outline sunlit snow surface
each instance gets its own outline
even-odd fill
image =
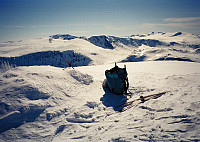
[[[55,142],[66,141],[160,141],[200,141],[200,64],[200,56],[199,51],[200,37],[191,34],[178,32],[180,33],[151,33],[143,36],[139,35],[124,38],[105,36],[86,38],[68,37],[64,40],[63,36],[55,39],[43,38],[17,42],[1,43],[0,46],[1,71],[0,78],[0,141],[51,141]],[[117,96],[111,93],[106,89],[102,87],[103,82],[105,78],[105,70],[112,68],[115,62],[123,62],[118,64],[121,68],[126,64],[130,86],[130,90],[133,94],[132,97]],[[138,101],[134,102],[133,107],[121,113],[117,112],[114,108],[126,101],[138,99],[142,95],[144,96],[166,91],[168,92],[156,99],[152,99],[142,103]],[[65,60],[70,61],[75,69],[69,68],[64,69],[67,65]]]

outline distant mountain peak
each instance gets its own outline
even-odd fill
[[[182,35],[184,33],[180,32],[178,32],[173,35],[172,36],[172,37]]]
[[[54,39],[59,39],[60,38],[64,40],[70,40],[75,38],[79,38],[77,37],[72,35],[66,34],[58,34],[50,36],[50,37]]]
[[[138,34],[134,35],[134,34],[129,37],[145,37],[156,34],[162,34],[163,35],[167,33],[164,32],[151,32],[147,34]]]
[[[109,38],[109,37],[105,35],[102,35],[98,36],[93,36],[89,38],[88,37],[88,41],[92,43],[97,46],[99,46],[105,48],[113,49],[114,48],[110,42],[108,38]]]

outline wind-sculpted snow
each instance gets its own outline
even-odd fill
[[[5,72],[0,78],[1,78],[1,85],[6,86],[8,87],[1,89],[0,90],[0,95],[1,93],[0,100],[0,133],[2,133],[13,128],[17,128],[24,124],[25,123],[36,121],[37,117],[47,108],[42,105],[38,104],[22,104],[21,100],[26,100],[26,102],[30,101],[34,101],[45,100],[49,98],[50,94],[39,91],[38,88],[31,87],[31,86],[25,83],[27,82],[23,79],[19,79],[18,75],[14,73]]]
[[[67,141],[200,141],[199,125],[200,115],[199,95],[200,85],[200,67],[199,63],[185,62],[152,61],[148,62],[126,63],[130,86],[129,88],[132,93],[130,96],[120,96],[110,93],[104,82],[103,87],[102,84],[105,77],[105,70],[111,68],[114,64],[101,65],[97,66],[88,66],[63,69],[57,67],[47,66],[39,66],[17,67],[0,74],[0,141],[48,141],[56,142]],[[117,107],[122,103],[133,101],[132,107],[121,113]],[[141,96],[148,96],[156,93],[161,95],[144,102],[137,100]],[[124,63],[119,64],[120,68]],[[159,92],[168,92],[163,94]]]
[[[70,71],[69,74],[76,80],[81,83],[87,85],[91,85],[89,84],[93,82],[92,78],[93,77],[87,74],[82,74],[81,72],[75,71]]]
[[[31,122],[35,121],[35,120],[45,109],[39,106],[32,106],[29,108],[23,108],[23,107],[18,111],[14,111],[1,118],[0,119],[0,125],[1,125],[0,129],[0,133],[1,133],[12,128],[16,128],[25,123]]]
[[[48,51],[33,53],[17,57],[0,57],[0,61],[2,65],[4,62],[9,64],[11,65],[22,66],[26,66],[43,65],[48,65],[58,67],[67,67],[68,65],[66,62],[67,59],[74,67],[77,66],[84,66],[88,65],[91,61],[91,59],[90,58],[70,50],[62,52],[58,51]]]

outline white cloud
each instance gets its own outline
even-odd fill
[[[74,26],[106,26],[108,24],[100,23],[99,24],[93,23],[95,24],[91,23],[71,23],[73,24],[69,24],[67,25]]]
[[[47,28],[51,27],[49,28],[54,27],[62,27],[66,25],[41,25],[41,27]]]
[[[24,28],[26,26],[15,25],[13,26],[3,26],[1,27],[8,28]]]
[[[185,18],[167,18],[163,20],[166,22],[176,22],[180,23],[185,22],[189,22],[200,21],[200,17],[189,17]]]
[[[191,29],[195,29],[200,27],[200,22],[193,22],[189,23],[166,23],[162,24],[148,23],[142,24],[143,29],[144,27],[148,28],[163,27],[173,27],[182,28]]]
[[[57,27],[61,27],[66,25],[31,25],[27,26],[15,25],[8,25],[6,26],[0,26],[0,27],[5,28],[46,28]]]
[[[174,28],[181,29],[179,28],[188,29],[195,29],[199,30],[200,24],[200,17],[190,17],[186,18],[169,18],[163,19],[164,23],[145,23],[140,26],[143,28],[152,28],[150,29],[155,28],[153,29],[158,28]]]

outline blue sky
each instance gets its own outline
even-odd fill
[[[200,34],[200,0],[0,0],[0,41],[17,40],[31,38],[35,38],[46,37],[57,33],[61,34],[65,33],[80,36],[88,36],[106,34],[106,35],[127,36],[134,34],[138,34],[161,31],[166,32],[175,32],[179,31],[188,32],[196,34]]]

